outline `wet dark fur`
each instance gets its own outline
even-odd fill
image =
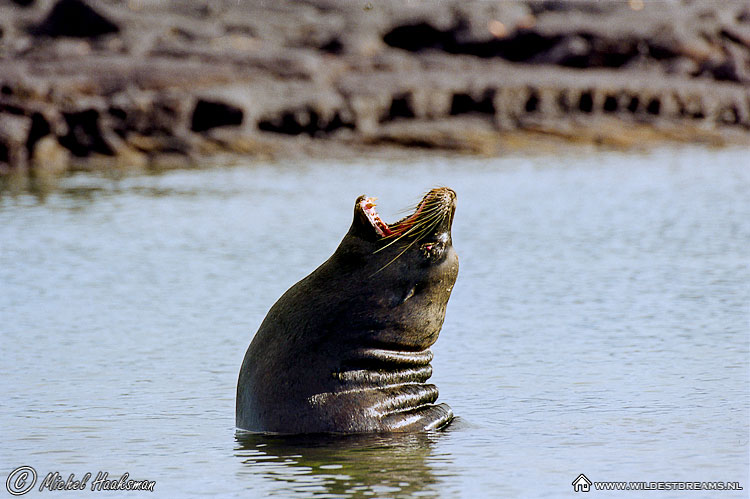
[[[236,425],[245,430],[288,433],[404,431],[416,431],[436,428],[449,424],[454,414],[446,404],[433,404],[438,396],[437,387],[424,382],[432,375],[430,346],[437,340],[445,316],[446,306],[458,272],[458,258],[452,247],[450,232],[455,206],[455,193],[446,187],[430,191],[425,197],[420,215],[407,224],[408,217],[390,226],[397,233],[386,238],[378,235],[357,201],[352,226],[333,255],[315,271],[288,290],[270,310],[247,350],[240,372],[237,389]]]

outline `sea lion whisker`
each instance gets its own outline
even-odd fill
[[[399,227],[408,226],[417,223],[426,216],[431,215],[434,210],[425,211],[423,205],[420,205],[412,215],[405,217],[398,221],[390,224],[389,228],[396,234],[399,234],[403,229],[399,230]]]
[[[433,220],[428,224],[420,226],[422,230],[416,235],[417,240],[418,239],[432,231],[439,226],[445,217],[440,217]]]
[[[432,224],[433,227],[438,225],[444,218],[444,213],[442,217],[438,214],[434,214],[426,219],[421,219],[416,223],[410,226],[409,228],[402,232],[397,232],[395,231],[390,235],[384,238],[396,237],[391,241],[382,247],[376,249],[374,253],[377,253],[387,248],[405,237],[413,237],[413,232],[418,230],[423,227],[429,222],[439,218],[437,224]]]
[[[418,233],[420,234],[424,233],[423,227],[428,229],[438,226],[445,217],[445,213],[441,212],[437,213],[437,212],[429,216],[421,218],[399,235],[396,239],[397,240],[405,236],[414,237],[414,232],[419,231]]]
[[[442,209],[430,213],[426,213],[422,215],[418,218],[413,221],[409,221],[399,222],[391,226],[392,230],[396,233],[398,233],[398,227],[405,225],[411,227],[421,225],[428,222],[436,217],[444,216]]]
[[[415,236],[410,236],[414,239],[402,249],[402,251],[391,260],[382,267],[375,272],[372,276],[376,275],[397,260],[410,248],[417,243],[417,242],[422,236],[431,232],[434,228],[438,226],[442,220],[442,218],[427,226],[424,226],[420,232]],[[399,238],[389,243],[386,247],[398,241],[401,238]],[[380,251],[380,250],[386,248],[384,246],[375,252]],[[421,226],[414,226],[415,229]]]
[[[410,236],[410,233],[419,227],[415,225],[404,232],[398,234],[393,240],[389,242],[385,245],[375,250],[374,253],[377,253],[387,248],[405,237]]]
[[[397,255],[387,263],[370,276],[372,277],[376,275],[393,263],[401,257],[414,243],[415,242],[413,242],[408,245]]]
[[[415,208],[401,210],[400,213],[413,213],[391,224],[390,227],[395,227],[412,221],[412,219],[419,218],[434,211],[443,211],[443,199],[435,196],[429,197],[429,192],[425,194],[420,202],[416,204]]]
[[[433,223],[428,226],[425,226],[424,223],[419,223],[412,226],[406,231],[401,233],[394,239],[385,245],[375,250],[374,253],[377,253],[384,250],[399,241],[405,237],[411,237],[409,238],[419,239],[423,235],[429,232],[430,229],[435,227],[439,225],[444,218],[441,218],[434,223]],[[416,235],[412,234],[414,232],[418,230],[421,230]],[[415,243],[417,241],[412,241],[409,246]]]

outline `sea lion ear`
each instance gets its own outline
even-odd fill
[[[354,215],[352,225],[349,231],[349,235],[361,238],[370,241],[376,241],[379,237],[375,229],[363,209],[361,203],[366,197],[365,195],[361,195],[356,199],[354,207]]]

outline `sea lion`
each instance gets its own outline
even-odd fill
[[[445,404],[434,404],[438,396],[437,387],[424,382],[432,375],[430,347],[437,339],[445,317],[446,307],[458,273],[458,258],[452,246],[451,229],[456,203],[456,193],[442,186],[428,192],[411,215],[389,225],[382,221],[375,209],[375,199],[361,195],[355,202],[353,223],[333,255],[313,272],[293,286],[272,306],[246,352],[239,375],[236,404],[236,424],[239,428],[257,432],[300,433],[338,432],[347,433],[419,431],[441,428],[453,420],[453,411]]]

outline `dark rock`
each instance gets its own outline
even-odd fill
[[[408,119],[416,117],[410,100],[410,94],[400,94],[393,97],[392,102],[387,115],[379,120],[382,122],[388,121],[400,118],[406,118]]]
[[[80,157],[85,157],[95,153],[107,155],[112,155],[114,151],[107,142],[103,136],[99,123],[100,114],[98,110],[94,109],[86,109],[88,110],[64,113],[64,117],[67,123],[69,131],[66,135],[60,138],[60,144],[67,148],[74,155]]]
[[[217,127],[228,126],[238,126],[242,124],[244,115],[242,110],[229,104],[221,102],[215,102],[203,100],[199,100],[196,105],[192,115],[191,124],[191,130],[195,132],[203,132]]]
[[[39,112],[34,112],[31,116],[31,125],[26,142],[26,147],[29,152],[33,151],[36,144],[40,139],[50,134],[51,130],[50,124],[44,116]]]
[[[342,53],[344,49],[344,46],[338,38],[333,38],[326,43],[321,46],[320,50],[327,53],[337,55]]]
[[[119,32],[119,27],[103,16],[82,0],[59,0],[54,6],[46,18],[39,24],[31,29],[31,33],[38,36],[62,37],[93,38],[107,34]]]
[[[453,116],[464,114],[476,113],[494,115],[496,111],[494,104],[494,90],[488,89],[483,92],[480,98],[476,99],[470,95],[465,93],[457,93],[453,95],[451,106],[449,114]]]
[[[450,31],[445,32],[437,29],[425,22],[415,24],[398,26],[384,35],[383,40],[389,46],[415,52],[427,49],[448,50],[448,48],[453,46],[455,38]]]
[[[284,111],[270,119],[265,118],[258,121],[258,129],[262,131],[294,136],[304,134],[311,136],[323,137],[342,129],[354,129],[355,125],[351,122],[345,121],[338,112],[334,113],[330,120],[327,120],[311,107],[304,107],[306,108],[290,109]]]
[[[498,39],[476,40],[467,35],[467,26],[460,20],[455,26],[447,30],[440,30],[424,22],[416,24],[398,26],[384,35],[383,40],[389,46],[414,52],[418,52],[430,49],[443,51],[452,54],[472,55],[485,58],[494,57],[499,57],[516,62],[529,61],[540,54],[548,51],[560,42],[561,36],[554,36],[548,37],[528,29],[519,29],[510,36]]]
[[[183,135],[188,132],[191,115],[193,111],[193,98],[182,92],[171,90],[156,92],[146,91],[138,92],[131,90],[111,96],[107,110],[102,115],[102,126],[110,129],[122,137],[126,137],[129,133],[135,133],[147,136],[159,135],[163,136],[178,135]]]

